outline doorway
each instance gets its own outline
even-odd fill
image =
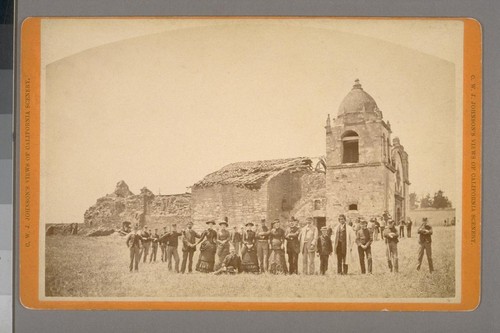
[[[321,229],[324,226],[326,226],[326,217],[315,217],[314,220],[316,226],[318,230],[319,233]]]

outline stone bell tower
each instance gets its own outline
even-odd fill
[[[355,80],[353,87],[340,104],[336,118],[331,119],[329,114],[326,123],[326,187],[327,207],[326,212],[328,224],[336,223],[339,214],[346,214],[348,219],[362,216],[368,219],[372,217],[379,216],[386,210],[395,218],[398,206],[401,219],[405,217],[406,209],[402,208],[407,204],[407,193],[395,193],[398,175],[401,177],[399,183],[408,183],[407,154],[405,153],[406,163],[400,163],[400,169],[406,164],[406,170],[398,172],[392,158],[394,148],[391,144],[391,128],[390,123],[383,120],[383,116],[375,101],[362,87],[359,80]],[[403,149],[398,140],[398,150]],[[397,208],[396,200],[400,200]]]

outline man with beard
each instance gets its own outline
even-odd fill
[[[333,232],[334,240],[334,251],[336,255],[337,259],[337,273],[341,275],[348,275],[348,267],[352,261],[352,251],[353,245],[355,241],[355,234],[351,226],[346,223],[346,218],[344,214],[340,214],[338,219],[339,223]]]
[[[299,239],[300,229],[297,225],[298,221],[292,218],[290,221],[289,226],[286,231],[285,236],[287,243],[286,247],[288,256],[289,270],[289,274],[298,274],[298,258],[300,250],[300,244]]]
[[[315,272],[315,264],[314,266],[315,253],[317,249],[318,232],[317,228],[313,224],[313,218],[309,216],[306,220],[306,226],[303,227],[299,235],[300,247],[300,252],[303,257],[303,275],[313,275]]]

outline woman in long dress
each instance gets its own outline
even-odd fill
[[[217,247],[216,242],[217,236],[217,232],[213,228],[216,222],[212,221],[206,222],[208,228],[201,235],[201,237],[197,244],[202,243],[200,247],[200,253],[198,262],[196,266],[196,271],[204,273],[210,273],[214,271],[214,267],[215,257]]]
[[[259,267],[257,254],[255,242],[256,242],[256,236],[255,232],[251,228],[255,225],[251,222],[245,223],[246,229],[243,235],[243,244],[241,252],[242,266],[242,272],[253,273],[259,273]]]
[[[223,221],[218,224],[221,228],[217,233],[217,239],[216,243],[217,245],[215,270],[219,270],[224,260],[230,251],[230,246],[229,242],[231,237],[230,233],[227,229],[228,225],[227,221]]]
[[[284,248],[285,236],[285,232],[280,226],[280,220],[275,220],[272,225],[272,227],[269,238],[271,247],[271,251],[269,261],[269,272],[273,274],[287,274],[288,272],[286,264],[285,253]]]

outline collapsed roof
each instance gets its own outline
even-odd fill
[[[256,161],[240,162],[232,163],[215,172],[209,174],[200,181],[194,184],[193,188],[199,188],[208,187],[216,185],[233,185],[239,187],[245,187],[251,189],[260,189],[263,184],[273,177],[286,171],[290,172],[309,171],[313,170],[313,162],[311,158],[305,157],[299,157],[297,158],[280,159]]]

